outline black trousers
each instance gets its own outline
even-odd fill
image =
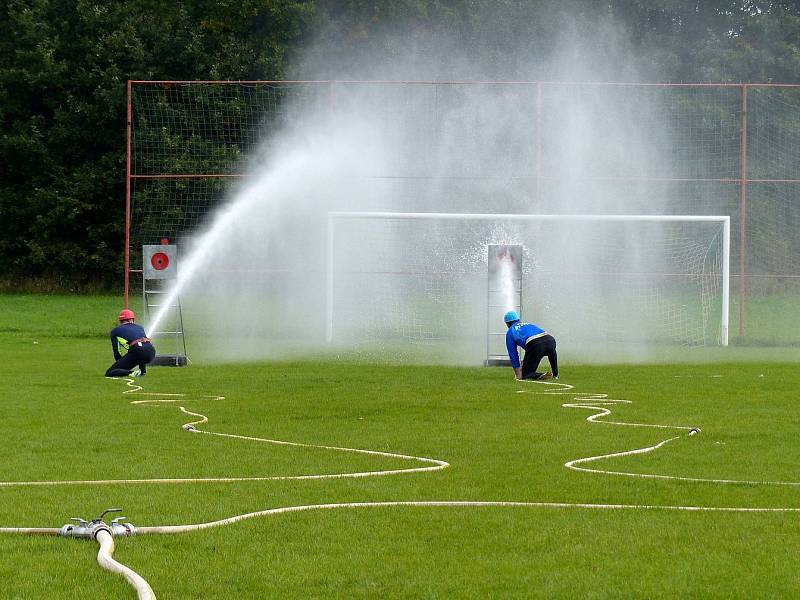
[[[522,379],[537,379],[542,375],[536,371],[542,359],[547,356],[554,377],[558,377],[559,373],[558,368],[556,346],[556,339],[551,335],[548,334],[530,341],[525,346],[525,353],[522,365]]]
[[[105,377],[125,377],[129,375],[134,368],[138,367],[142,373],[146,373],[146,365],[154,360],[156,351],[153,345],[148,342],[141,346],[133,346],[129,348],[128,353],[124,355],[111,366],[105,373]]]

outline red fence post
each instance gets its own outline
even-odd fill
[[[129,279],[130,269],[131,201],[131,152],[132,148],[131,144],[132,136],[132,82],[128,79],[127,87],[126,146],[126,188],[125,207],[124,256],[124,307],[128,309],[129,303]]]
[[[744,336],[745,302],[745,250],[747,210],[747,186],[748,182],[747,161],[747,136],[748,132],[747,115],[747,96],[748,86],[744,83],[741,87],[742,114],[741,121],[741,160],[740,189],[739,260],[739,336]]]

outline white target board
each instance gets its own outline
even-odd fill
[[[145,279],[171,279],[177,277],[177,246],[160,244],[158,245],[143,245],[143,275]]]

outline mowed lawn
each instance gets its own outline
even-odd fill
[[[0,527],[60,527],[73,517],[92,518],[115,506],[137,527],[198,523],[279,507],[400,502],[534,502],[518,506],[342,506],[269,515],[192,533],[118,538],[115,558],[143,575],[160,598],[445,598],[796,597],[800,579],[796,564],[800,541],[800,425],[796,407],[800,385],[797,363],[777,362],[774,350],[688,351],[684,364],[583,366],[563,358],[560,386],[514,382],[510,369],[432,367],[325,361],[258,364],[194,364],[186,368],[154,368],[134,385],[102,377],[111,359],[106,333],[114,323],[119,299],[106,297],[0,296],[0,491]],[[94,541],[2,533],[0,539],[2,598],[136,597],[125,580],[98,567]],[[418,461],[314,446],[371,450],[447,461],[444,470],[367,477],[176,483],[83,483],[56,486],[55,482],[131,479],[283,477],[406,469],[430,465]],[[577,472],[563,466],[567,461],[649,447],[674,436],[678,438],[651,452],[610,458],[581,465],[630,475]],[[308,445],[296,446],[189,433],[181,425],[200,418],[182,413],[179,407],[209,420],[198,429]],[[701,434],[688,436],[688,430],[626,426],[585,420],[605,407],[613,412],[599,421],[701,428]],[[687,508],[795,509],[787,512],[698,511]],[[601,396],[630,402],[600,405]],[[54,482],[46,485],[11,485],[7,482]],[[686,481],[679,477],[730,482]]]

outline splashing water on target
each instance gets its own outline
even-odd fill
[[[505,255],[499,259],[499,277],[501,294],[503,305],[503,312],[517,309],[515,298],[514,266],[513,261],[510,255]]]

